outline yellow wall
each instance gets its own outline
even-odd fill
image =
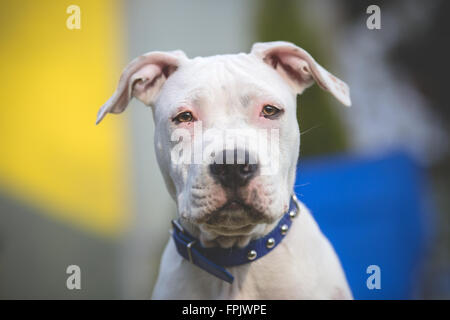
[[[120,74],[123,56],[121,2],[111,0],[81,0],[73,1],[37,0],[17,1],[3,1],[0,13],[0,70],[1,77],[0,98],[0,180],[1,192],[38,208],[56,218],[81,228],[106,236],[115,236],[123,229],[129,206],[128,198],[129,188],[127,166],[126,117],[111,117],[98,126],[94,126],[97,110],[113,92]],[[66,10],[71,3],[81,7],[81,30],[69,30],[66,26],[67,15]]]

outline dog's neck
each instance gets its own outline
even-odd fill
[[[283,215],[281,215],[280,218],[271,223],[262,223],[257,225],[253,227],[251,231],[237,235],[223,235],[208,231],[204,230],[201,225],[197,225],[185,219],[180,218],[180,221],[184,228],[194,237],[200,240],[202,246],[207,247],[217,247],[228,248],[236,246],[241,248],[247,246],[249,242],[256,239],[261,238],[268,234],[279,222]]]

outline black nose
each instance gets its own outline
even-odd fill
[[[258,165],[254,159],[251,159],[247,151],[240,150],[234,149],[236,150],[224,150],[221,155],[216,156],[216,161],[210,165],[210,169],[211,175],[217,179],[224,186],[231,188],[244,186],[255,176],[258,170]]]

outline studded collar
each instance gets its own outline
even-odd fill
[[[245,248],[236,248],[238,247],[226,248],[217,247],[207,248],[203,247],[198,240],[188,233],[180,224],[177,220],[172,220],[173,229],[172,236],[178,252],[181,256],[200,268],[213,275],[227,282],[232,283],[234,279],[231,273],[224,268],[227,267],[236,266],[254,261],[264,256],[273,250],[284,238],[290,228],[292,221],[300,212],[300,208],[298,200],[294,194],[291,198],[289,209],[280,220],[276,227],[264,237],[251,241]]]

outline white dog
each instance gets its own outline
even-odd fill
[[[190,59],[181,51],[148,53],[133,60],[123,72],[117,90],[98,112],[97,124],[108,113],[122,113],[133,96],[152,107],[156,129],[155,144],[157,159],[169,192],[177,204],[179,218],[174,223],[173,237],[169,241],[162,258],[159,276],[153,294],[153,299],[351,299],[352,295],[338,258],[306,207],[297,200],[293,190],[300,143],[300,134],[296,116],[296,96],[315,82],[347,106],[351,105],[348,86],[325,70],[304,50],[288,42],[255,43],[249,54],[222,55]],[[193,162],[174,160],[174,149],[184,152],[184,160],[197,159]],[[231,148],[219,138],[224,132],[234,141]],[[264,146],[272,145],[268,153]]]

